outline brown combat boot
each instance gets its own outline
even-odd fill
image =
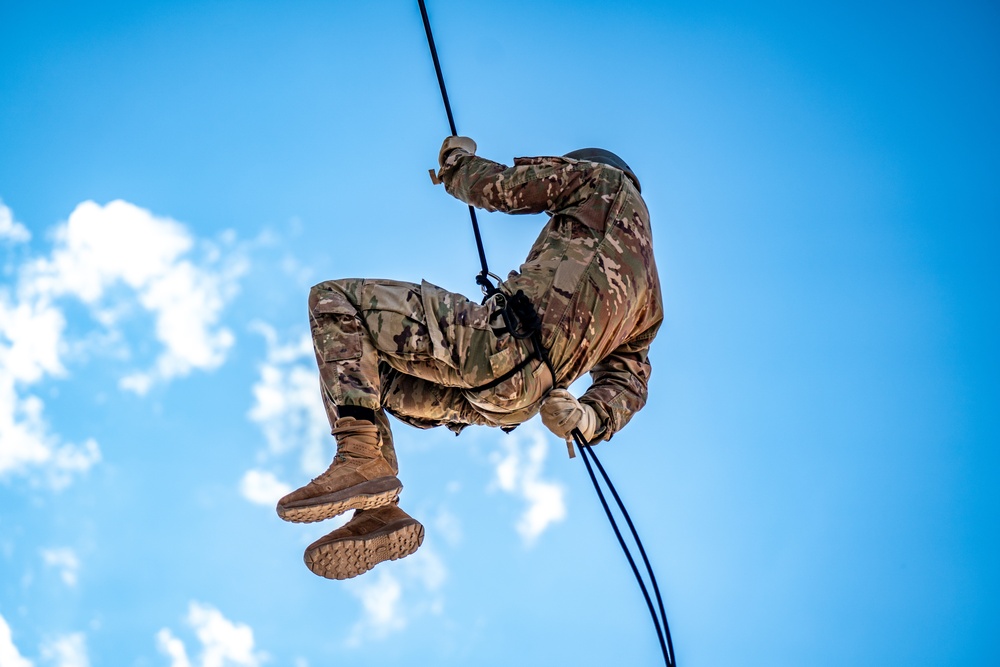
[[[402,487],[391,466],[381,454],[378,428],[369,422],[348,417],[337,419],[333,432],[337,441],[337,453],[328,470],[303,487],[283,497],[277,504],[277,513],[284,521],[308,523],[331,518],[351,509],[372,509],[396,502]]]
[[[341,580],[351,578],[368,571],[377,564],[386,560],[394,560],[413,554],[423,542],[424,527],[395,504],[369,510],[358,510],[348,523],[316,541],[307,548],[304,555],[305,563],[313,573],[327,578]]]

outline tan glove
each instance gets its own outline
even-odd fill
[[[443,168],[447,156],[452,150],[460,148],[471,154],[475,154],[477,147],[476,143],[471,138],[453,135],[445,139],[439,152],[439,166]]]
[[[592,440],[597,432],[599,419],[595,411],[588,405],[579,401],[568,391],[564,389],[552,389],[542,403],[540,412],[543,423],[548,429],[558,436],[571,442],[573,429],[579,429],[588,443]]]

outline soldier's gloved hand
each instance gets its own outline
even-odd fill
[[[457,136],[453,135],[445,139],[439,152],[439,167],[443,167],[446,159],[448,155],[452,150],[460,148],[472,154],[475,154],[477,147],[476,143],[470,137]]]
[[[598,427],[598,416],[592,407],[579,401],[568,391],[564,389],[552,389],[542,403],[540,412],[543,423],[550,431],[566,440],[571,440],[573,429],[579,429],[589,443],[594,437]]]

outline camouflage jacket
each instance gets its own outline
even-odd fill
[[[646,402],[650,365],[647,351],[664,317],[647,207],[635,187],[622,171],[602,164],[557,157],[516,158],[511,168],[457,149],[449,154],[439,175],[449,193],[474,207],[514,214],[546,212],[551,216],[519,270],[511,272],[501,288],[510,294],[522,289],[531,299],[542,320],[542,344],[548,349],[558,386],[566,387],[589,370],[593,382],[580,399],[595,409],[603,427],[595,439],[608,439],[625,425]]]

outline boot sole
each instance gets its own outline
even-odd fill
[[[396,502],[402,489],[402,483],[395,477],[381,477],[331,494],[327,494],[283,506],[279,504],[276,509],[280,518],[286,521],[297,523],[312,523],[335,517],[347,511],[357,509],[368,510],[388,505]]]
[[[396,560],[412,554],[421,546],[424,536],[424,527],[415,519],[408,519],[382,528],[366,535],[341,538],[309,549],[304,554],[305,564],[313,573],[329,579],[344,580],[363,574],[379,563],[388,560]]]

